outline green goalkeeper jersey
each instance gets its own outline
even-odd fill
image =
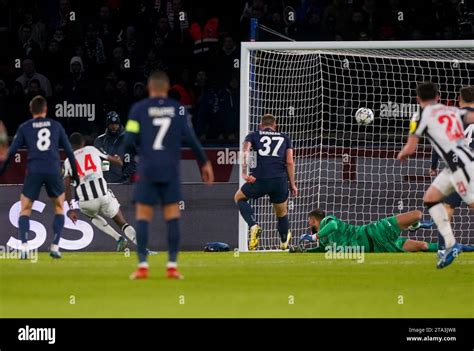
[[[332,215],[328,215],[321,221],[318,235],[320,239],[320,245],[324,247],[332,245],[341,246],[363,246],[365,252],[403,252],[403,250],[397,242],[402,232],[398,226],[396,217],[392,217],[384,218],[368,224],[359,226],[346,223]]]
[[[349,224],[344,222],[332,215],[327,215],[320,223],[318,234],[321,246],[329,246],[335,244],[338,246],[363,246],[365,251],[369,251],[370,246],[365,231],[364,226],[358,226]]]

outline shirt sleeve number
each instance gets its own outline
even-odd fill
[[[157,118],[153,119],[153,125],[156,126],[160,127],[158,131],[154,141],[153,148],[155,150],[162,150],[164,149],[163,144],[163,140],[168,130],[171,123],[171,118],[167,117],[163,117],[165,118]]]
[[[259,149],[258,151],[259,155],[264,156],[269,156],[271,152],[271,156],[278,156],[278,152],[280,148],[284,141],[284,138],[280,136],[272,137],[267,136],[263,136],[260,140],[260,141],[263,145],[263,149]],[[275,146],[272,151],[272,141],[277,141],[277,142],[276,146]]]

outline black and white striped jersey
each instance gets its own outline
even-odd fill
[[[102,166],[102,160],[106,160],[108,156],[92,146],[84,146],[86,147],[76,150],[74,153],[76,160],[77,171],[80,179],[79,185],[75,184],[76,194],[79,200],[80,201],[87,201],[105,196],[107,193],[107,183],[103,177]],[[71,176],[72,172],[69,160],[64,161],[64,177]]]
[[[466,165],[474,161],[474,156],[473,152],[469,146],[464,130],[462,117],[467,111],[454,107],[436,103],[424,107],[420,114],[416,113],[413,117],[410,124],[410,134],[415,135],[420,137],[424,135],[429,139],[434,149],[453,172],[460,168],[464,170]]]

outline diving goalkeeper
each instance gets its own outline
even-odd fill
[[[319,209],[315,209],[309,213],[308,220],[312,233],[301,236],[300,241],[319,242],[319,247],[305,250],[300,246],[291,250],[293,252],[303,251],[308,252],[326,252],[325,248],[329,246],[356,246],[363,247],[365,252],[412,252],[425,251],[434,252],[438,250],[438,243],[430,243],[399,237],[404,230],[415,231],[421,228],[432,228],[433,222],[429,221],[422,221],[422,212],[418,210],[412,211],[381,219],[377,221],[364,225],[357,226],[344,222],[332,215],[328,215],[323,211]],[[474,251],[474,246],[463,245],[463,251]]]

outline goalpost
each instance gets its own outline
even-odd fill
[[[240,144],[250,131],[257,130],[262,115],[267,112],[276,116],[279,130],[289,135],[294,144],[298,197],[289,199],[289,211],[290,227],[293,233],[292,244],[296,244],[300,235],[308,232],[307,213],[316,207],[347,221],[359,225],[395,214],[415,209],[424,210],[426,220],[429,215],[423,208],[422,195],[432,180],[428,173],[431,162],[431,147],[425,138],[418,147],[417,153],[403,164],[395,159],[407,136],[410,117],[417,109],[415,87],[420,81],[431,80],[439,85],[441,102],[455,105],[460,87],[474,84],[474,40],[459,40],[455,41],[320,42],[246,42],[241,44],[241,73]],[[263,230],[258,250],[277,250],[279,246],[275,215],[267,197],[251,202],[258,222]],[[464,204],[455,213],[453,229],[456,237],[464,244],[474,244],[474,217]],[[375,120],[370,126],[357,125],[354,115],[360,106],[374,110]],[[239,215],[239,251],[247,251],[248,229],[244,220]],[[420,230],[409,237],[431,242],[437,239],[437,230]]]

